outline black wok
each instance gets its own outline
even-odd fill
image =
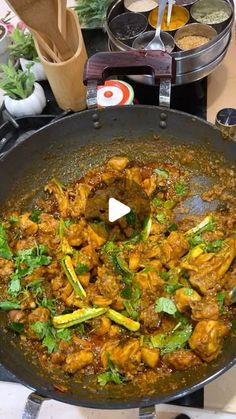
[[[1,181],[0,204],[4,207],[21,206],[22,209],[32,206],[33,201],[46,182],[54,176],[66,181],[70,181],[81,176],[90,166],[103,161],[113,154],[126,153],[131,158],[139,158],[143,160],[169,160],[169,149],[189,144],[199,150],[199,167],[202,160],[207,158],[216,159],[219,154],[224,157],[226,166],[235,164],[236,148],[234,143],[223,140],[219,130],[212,125],[190,115],[167,109],[143,106],[130,106],[95,111],[91,110],[69,116],[42,129],[4,155],[0,160],[0,177]],[[200,388],[224,372],[236,363],[236,337],[230,336],[225,343],[222,353],[216,360],[191,372],[176,372],[152,385],[146,394],[139,393],[132,383],[109,390],[96,387],[90,379],[80,384],[72,379],[66,383],[70,390],[66,394],[55,389],[54,384],[60,382],[60,377],[52,377],[34,360],[29,356],[25,356],[17,344],[13,332],[5,329],[6,321],[5,313],[0,313],[0,363],[18,378],[21,383],[33,389],[41,396],[80,406],[105,409],[145,407],[172,400]],[[196,189],[193,211],[203,212],[207,209],[199,197]],[[205,188],[215,180],[202,174],[198,179],[198,187]],[[32,416],[38,405],[44,399],[33,397],[34,404]]]

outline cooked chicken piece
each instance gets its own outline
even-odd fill
[[[62,365],[64,362],[66,358],[66,355],[60,352],[54,352],[51,356],[51,362],[54,364],[58,365]]]
[[[183,287],[185,288],[178,289],[175,293],[175,302],[177,307],[180,312],[184,312],[190,308],[191,302],[199,301],[201,300],[201,296],[195,291],[193,289],[187,288]]]
[[[148,293],[150,295],[154,294],[155,295],[157,291],[158,290],[162,288],[164,284],[164,280],[160,278],[156,271],[150,271],[148,272],[143,272],[137,273],[134,277],[133,281],[141,286],[142,292]]]
[[[151,368],[156,368],[159,362],[160,358],[160,349],[151,348],[143,347],[141,350],[141,354],[142,360],[144,363],[146,365]]]
[[[67,192],[63,190],[63,188],[59,181],[55,179],[52,179],[45,187],[45,191],[51,193],[49,194],[53,194],[58,204],[59,211],[62,217],[66,217],[68,216],[69,208],[69,203],[68,199]]]
[[[9,311],[8,315],[10,322],[23,323],[26,321],[27,317],[26,318],[26,313],[22,310],[13,310]]]
[[[84,288],[87,288],[89,284],[90,280],[90,274],[89,272],[81,275],[77,275],[78,279]]]
[[[154,175],[149,178],[145,179],[142,183],[142,186],[148,196],[151,196],[156,189],[157,188],[156,177],[155,175]]]
[[[230,324],[225,324],[221,321],[210,320],[210,321],[203,320],[198,323],[197,324],[189,341],[190,348],[200,356],[204,361],[209,362],[217,358],[222,348],[223,342],[224,337],[228,335],[230,330]]]
[[[217,320],[219,317],[219,305],[215,297],[210,296],[206,296],[201,299],[201,301],[191,301],[190,305],[192,310],[192,313],[191,318],[196,321],[205,320]]]
[[[107,166],[115,170],[120,171],[124,170],[128,163],[129,163],[129,159],[127,157],[123,156],[116,156],[107,161]]]
[[[57,276],[51,280],[51,286],[53,291],[59,291],[63,286],[65,281],[61,276]]]
[[[34,236],[30,236],[24,239],[20,239],[22,240],[17,241],[16,246],[16,251],[17,251],[25,249],[29,249],[35,247],[35,238]]]
[[[87,233],[88,242],[95,248],[101,247],[107,240],[108,236],[108,232],[107,232],[104,224],[93,224],[92,228],[89,224],[88,228]]]
[[[183,371],[195,366],[201,364],[202,362],[198,356],[193,352],[188,350],[181,349],[172,353],[164,355],[163,358],[164,363],[165,363],[171,368],[176,370]]]
[[[98,266],[98,256],[94,247],[90,244],[82,248],[81,249],[79,253],[79,262],[88,266],[89,270],[91,270],[95,267]]]
[[[184,234],[177,232],[173,231],[175,232],[171,232],[167,239],[163,241],[161,245],[159,246],[159,250],[156,255],[161,261],[164,264],[168,267],[174,267],[179,261],[179,259],[187,253],[189,249],[189,245],[188,241],[184,235]]]
[[[54,215],[46,214],[41,214],[40,217],[40,223],[38,224],[39,232],[40,232],[47,235],[49,234],[53,234],[55,235],[58,229],[58,220],[57,220],[52,216]]]
[[[119,278],[110,272],[110,270],[105,268],[105,266],[101,266],[103,267],[98,267],[97,274],[98,274],[98,278],[96,282],[96,284],[101,295],[105,296],[107,298],[114,300],[118,294],[119,295],[121,288],[121,283],[119,279]]]
[[[140,256],[141,256],[139,251],[137,250],[134,251],[129,254],[129,269],[133,271],[137,270],[137,269],[139,266],[140,260]]]
[[[14,269],[14,263],[10,261],[0,257],[0,279],[4,281],[7,281],[10,275],[13,273]]]
[[[75,187],[75,196],[72,202],[69,203],[71,215],[74,217],[78,217],[82,215],[84,215],[86,207],[87,199],[89,195],[91,188],[91,187],[87,185],[82,183],[78,183]]]
[[[111,326],[111,320],[104,316],[102,316],[95,319],[90,322],[92,329],[91,333],[94,335],[99,336],[103,336],[110,332],[109,331]]]
[[[110,299],[100,295],[96,295],[93,299],[93,304],[99,307],[107,307],[112,304],[112,299]]]
[[[133,167],[129,169],[126,169],[126,176],[128,180],[136,182],[136,183],[141,185],[142,181],[142,178],[140,168],[136,167]]]
[[[84,238],[85,235],[86,223],[84,219],[81,219],[78,223],[72,224],[67,228],[65,230],[65,237],[70,245],[73,246],[79,246],[82,244],[85,237]]]
[[[130,339],[124,342],[123,342],[116,346],[116,342],[113,348],[111,348],[111,344],[105,344],[103,348],[102,347],[102,352],[101,356],[102,362],[105,367],[107,366],[107,353],[109,353],[111,362],[117,367],[120,372],[125,374],[129,373],[132,374],[136,373],[139,366],[141,362],[141,352],[139,340],[135,339]]]
[[[219,290],[223,287],[224,281],[224,276],[236,256],[236,238],[229,238],[225,240],[221,250],[217,253],[206,253],[202,254],[195,259],[191,263],[191,267],[189,267],[190,277],[189,281],[190,281],[193,287],[197,289],[200,293],[205,294],[211,291],[215,291]]]
[[[25,213],[19,217],[19,227],[23,233],[23,234],[27,236],[30,235],[34,235],[37,233],[38,229],[38,224],[30,220],[29,216],[30,218],[31,213]]]
[[[153,304],[149,305],[145,307],[146,304],[142,302],[141,303],[140,322],[142,323],[145,329],[156,329],[159,327],[160,323],[160,315],[155,310],[155,305]]]
[[[66,364],[64,368],[65,371],[72,374],[93,363],[94,357],[92,351],[82,350],[81,351],[70,354],[67,355],[66,360]]]
[[[42,307],[38,307],[30,314],[29,314],[28,318],[28,322],[30,323],[34,323],[39,321],[42,322],[47,322],[49,319],[50,315],[50,311],[47,309]]]

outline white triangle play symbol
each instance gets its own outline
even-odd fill
[[[110,198],[109,201],[109,209],[108,213],[109,222],[114,222],[131,212],[131,208],[119,201],[114,198]]]

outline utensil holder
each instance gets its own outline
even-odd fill
[[[86,109],[86,88],[83,83],[83,76],[84,66],[87,59],[87,54],[84,43],[82,34],[77,15],[74,11],[67,9],[67,41],[71,48],[73,49],[74,53],[73,57],[64,62],[54,63],[47,61],[44,53],[40,46],[36,37],[34,38],[36,47],[40,60],[42,63],[50,85],[56,100],[60,108],[64,110],[69,110],[78,111]]]

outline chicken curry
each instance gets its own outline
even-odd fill
[[[123,156],[114,156],[100,166],[91,169],[80,179],[72,184],[64,185],[57,179],[52,179],[45,187],[45,197],[38,199],[37,206],[29,212],[11,212],[4,214],[0,226],[0,309],[7,313],[8,327],[19,335],[19,344],[36,355],[43,367],[53,371],[57,369],[67,375],[82,376],[96,376],[98,385],[105,386],[111,383],[123,385],[131,380],[140,384],[145,377],[156,379],[161,374],[170,374],[176,370],[184,371],[215,360],[221,352],[225,339],[235,328],[236,274],[235,197],[229,197],[227,206],[203,215],[189,214],[183,203],[191,193],[189,185],[191,174],[188,170],[177,164],[140,163]],[[131,180],[142,187],[150,200],[150,212],[140,227],[134,210],[114,223],[107,222],[106,214],[88,221],[85,215],[87,199],[92,189],[101,187],[105,190],[109,180],[119,177]],[[202,194],[202,199],[207,201],[222,193],[220,188]]]

